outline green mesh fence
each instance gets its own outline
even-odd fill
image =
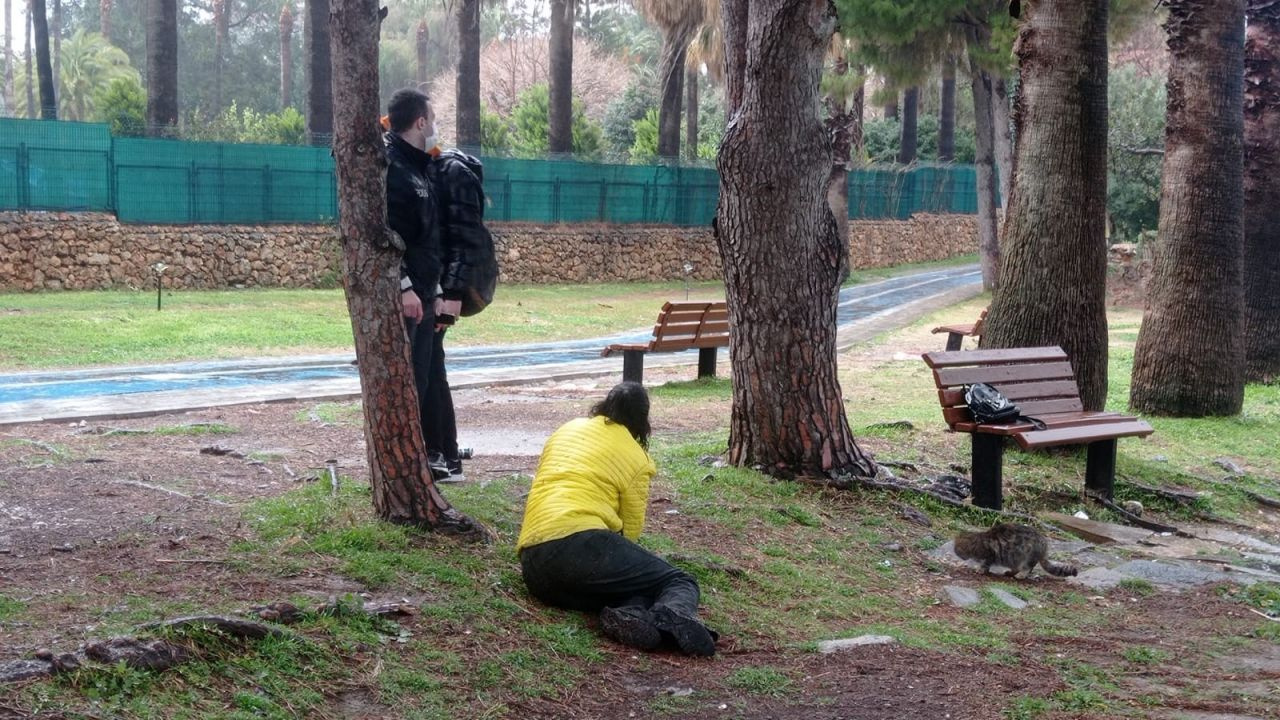
[[[337,217],[336,182],[329,148],[191,142],[111,137],[105,125],[0,118],[0,210],[90,210],[114,212],[122,222],[172,224],[329,223]],[[714,217],[718,194],[718,175],[710,168],[595,164],[564,161],[494,158],[485,158],[485,188],[491,203],[487,216],[494,220],[545,223],[648,223],[696,226],[709,224]],[[972,166],[861,169],[849,175],[849,217],[906,219],[916,212],[976,213],[976,180]]]

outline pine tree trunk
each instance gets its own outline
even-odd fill
[[[31,0],[32,19],[35,41],[35,49],[40,99],[40,118],[48,120],[57,120],[57,110],[52,67],[50,58],[49,33],[44,0]]]
[[[33,70],[33,45],[34,7],[36,0],[28,0],[27,22],[25,24],[25,70],[26,84],[27,116],[30,120],[36,117],[37,109],[34,90],[35,74]]]
[[[378,107],[378,40],[380,20],[378,0],[333,0],[332,35],[334,126],[333,146],[339,197],[339,230],[344,262],[344,286],[354,334],[361,383],[373,505],[383,520],[483,540],[483,529],[450,507],[433,482],[423,439],[407,339],[400,311],[399,271],[404,245],[386,226],[385,155],[378,125],[368,109]]]
[[[50,29],[51,45],[52,75],[54,83],[54,91],[55,105],[61,93],[61,39],[63,28],[63,22],[61,0],[53,0],[52,24]]]
[[[1280,0],[1248,0],[1249,17],[1245,50],[1244,119],[1244,270],[1246,381],[1273,383],[1280,379]]]
[[[176,128],[178,120],[177,77],[177,0],[148,0],[147,29],[147,114],[148,136],[170,136]]]
[[[993,76],[991,97],[996,159],[996,167],[998,171],[1000,196],[1005,207],[1008,207],[1013,179],[1013,144],[1010,125],[1010,101],[1005,80],[1002,76]]]
[[[1069,354],[1085,410],[1102,410],[1107,390],[1107,329],[1105,307],[1106,240],[1107,52],[1108,0],[1044,0],[1024,7],[1016,50],[1021,81],[1016,114],[1018,124],[1012,195],[1005,223],[999,284],[987,317],[982,342],[984,349],[1059,345]]]
[[[1164,161],[1162,172],[1159,227],[1145,312],[1135,352],[1130,400],[1133,409],[1154,414],[1192,417],[1234,415],[1242,409],[1244,380],[1243,158],[1244,0],[1169,0],[1166,27],[1170,56]]]
[[[942,66],[941,92],[939,120],[938,156],[939,162],[950,162],[954,160],[955,150],[955,110],[956,88],[956,62],[953,56],[948,55],[944,60]]]
[[[991,98],[993,91],[991,77],[971,53],[968,60],[975,119],[975,163],[979,241],[979,252],[984,291],[991,292],[999,286],[1000,256],[999,229],[997,215],[997,186],[994,129]],[[971,48],[982,49],[983,40],[978,30],[970,27],[967,32],[967,40]]]
[[[659,157],[674,160],[678,159],[680,144],[680,125],[687,51],[696,27],[690,24],[683,24],[667,28],[664,35],[659,75],[661,83],[657,153]]]
[[[292,12],[292,0],[283,5],[279,21],[280,25],[280,62],[281,66],[280,85],[280,105],[281,111],[293,105],[293,36],[294,20]]]
[[[415,81],[419,86],[430,81],[429,72],[429,59],[430,39],[429,28],[426,18],[420,20],[417,26],[415,37],[415,58],[416,62]],[[464,8],[461,4],[459,8],[460,13]]]
[[[229,31],[230,0],[213,0],[213,8],[215,32],[214,47],[214,96],[213,109],[219,113],[223,107],[223,79],[226,48]]]
[[[333,131],[332,71],[330,56],[330,0],[305,0],[306,19],[304,40],[307,71],[307,110],[306,115],[308,142],[313,145],[325,145],[330,143]],[[369,108],[378,108],[377,100]]]
[[[12,10],[12,0],[4,0],[4,16],[5,20],[4,39],[4,74],[2,91],[6,107],[12,108],[14,103],[14,91],[13,82],[14,78],[13,67],[12,23],[9,19],[14,17]]]
[[[718,157],[721,185],[715,227],[725,273],[732,338],[733,403],[728,458],[733,465],[758,466],[773,474],[872,476],[876,470],[873,460],[858,447],[849,427],[836,372],[835,315],[841,260],[845,250],[826,199],[831,163],[830,143],[815,111],[819,102],[818,85],[835,20],[831,4],[800,0],[725,0],[723,18],[728,58],[743,57],[746,63],[727,62],[728,97],[742,100],[726,108],[730,120]]]
[[[478,152],[481,145],[480,55],[481,47],[480,20],[480,0],[460,0],[458,5],[459,59],[456,82],[457,109],[456,124],[457,145],[473,152]]]
[[[549,152],[554,155],[567,155],[573,151],[572,124],[572,81],[574,20],[576,0],[551,0],[549,50],[550,58],[549,109]]]
[[[689,163],[697,163],[698,157],[699,143],[698,139],[699,129],[699,84],[700,74],[697,68],[688,68],[686,72],[685,84],[686,88],[686,136],[685,140],[686,156]]]
[[[110,42],[112,38],[112,32],[111,17],[113,5],[111,0],[100,0],[99,6],[100,12],[100,18],[99,22],[100,34]]]
[[[899,154],[897,159],[900,164],[910,164],[916,161],[918,138],[918,110],[919,88],[914,86],[905,90],[903,96]]]

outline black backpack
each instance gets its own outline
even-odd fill
[[[1016,405],[991,385],[984,383],[974,383],[967,388],[965,394],[965,400],[976,422],[980,424],[1000,424],[1016,421],[1020,415],[1020,410]]]

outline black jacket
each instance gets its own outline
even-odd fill
[[[404,286],[403,276],[407,277],[422,300],[427,304],[434,297],[443,266],[440,228],[437,203],[431,178],[433,161],[430,155],[412,146],[396,134],[388,131],[384,136],[388,164],[386,180],[388,225],[404,240],[405,248],[402,264],[402,290]]]
[[[492,301],[498,277],[498,268],[493,240],[484,223],[483,167],[478,159],[455,150],[442,152],[434,164],[433,178],[439,203],[443,251],[443,271],[440,283],[446,299],[463,301],[462,316],[474,315]]]

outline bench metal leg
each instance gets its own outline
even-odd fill
[[[945,351],[957,351],[961,349],[964,335],[956,332],[949,332]]]
[[[645,351],[641,350],[624,350],[623,355],[623,382],[627,381],[640,383],[642,382]]]
[[[1117,440],[1113,438],[1094,442],[1087,444],[1087,460],[1085,481],[1086,489],[1109,500],[1113,499],[1113,490],[1116,460]]]
[[[716,376],[717,352],[717,348],[712,347],[710,348],[699,348],[698,373],[699,378]]]
[[[1002,467],[1004,443],[1004,436],[982,433],[971,433],[971,465],[973,504],[980,507],[998,510],[1002,508]]]

